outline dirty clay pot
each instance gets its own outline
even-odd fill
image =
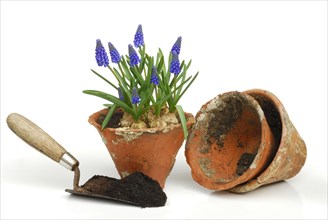
[[[258,126],[254,126],[254,118],[246,115],[244,124],[238,121],[243,121],[243,114],[239,114],[239,116],[234,118],[232,112],[238,110],[236,103],[230,100],[238,99],[238,95],[227,101],[225,97],[234,94],[241,94],[234,92],[227,93],[218,96],[206,103],[196,115],[196,123],[188,138],[185,153],[187,161],[191,168],[194,180],[205,187],[214,190],[226,190],[236,193],[243,193],[251,191],[261,186],[291,178],[299,173],[305,162],[307,154],[305,143],[290,120],[288,115],[284,107],[278,98],[268,91],[258,89],[254,89],[243,92],[246,98],[256,107],[259,118],[261,122],[261,132]],[[242,155],[236,164],[237,155],[245,154],[239,147],[242,148],[249,145],[237,140],[246,140],[247,143],[258,143],[253,139],[257,140],[260,132],[261,134],[261,142],[255,159],[249,164],[251,160],[242,161]],[[253,167],[260,168],[259,172],[245,176]],[[265,162],[260,165],[257,162],[265,155]],[[242,170],[238,173],[238,165],[245,165]],[[268,125],[271,129],[263,134],[263,130],[267,130]],[[270,150],[264,150],[260,148],[267,146]],[[260,155],[261,151],[270,153]],[[268,139],[262,138],[269,135]]]
[[[267,120],[273,132],[277,143],[275,156],[269,166],[257,177],[245,183],[230,189],[231,192],[240,193],[251,191],[261,186],[291,178],[299,173],[305,162],[307,154],[306,146],[303,140],[292,123],[282,103],[275,95],[268,91],[258,89],[254,89],[243,92],[251,96],[257,100],[264,112]]]
[[[207,188],[213,190],[227,190],[255,178],[264,171],[271,161],[274,153],[275,140],[261,108],[257,101],[251,96],[244,93],[234,92],[229,92],[218,96],[204,104],[196,116],[196,122],[193,128],[189,133],[186,145],[185,154],[188,163],[191,168],[192,176],[195,181]]]
[[[109,128],[101,129],[101,126],[96,121],[101,114],[107,114],[108,109],[104,109],[89,116],[89,123],[96,127],[112,158],[120,176],[124,177],[134,172],[139,171],[151,177],[159,182],[162,188],[164,187],[166,179],[174,165],[176,155],[184,140],[183,130],[180,124],[172,125],[160,128],[135,129],[127,128]],[[189,130],[194,123],[195,119],[192,114],[185,113]]]

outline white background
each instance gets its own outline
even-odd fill
[[[173,2],[129,1],[114,2],[94,1],[22,2],[1,1],[1,219],[42,219],[139,218],[194,218],[198,219],[215,218],[261,218],[304,218],[308,219],[327,218],[327,1],[245,1]],[[192,180],[189,167],[185,161],[183,145],[177,157],[177,162],[166,183],[165,191],[168,197],[167,206],[160,208],[141,208],[69,195],[63,190],[72,187],[73,173],[50,160],[31,148],[18,138],[8,129],[5,119],[12,112],[17,112],[31,119],[51,135],[79,160],[83,183],[97,173],[118,178],[114,165],[96,130],[87,121],[89,115],[102,108],[103,100],[83,94],[82,90],[95,89],[113,92],[110,88],[89,70],[93,68],[104,74],[110,75],[107,69],[97,66],[94,58],[95,40],[100,38],[106,46],[110,40],[122,54],[127,54],[127,45],[132,42],[138,24],[142,24],[148,51],[153,55],[160,46],[166,54],[179,35],[183,37],[180,58],[188,60],[193,59],[190,74],[200,71],[200,75],[180,103],[186,111],[195,114],[204,103],[221,93],[234,90],[242,91],[247,89],[260,88],[273,92],[284,104],[292,121],[307,144],[308,156],[305,166],[297,176],[287,181],[261,188],[247,194],[239,195],[223,192],[212,192],[202,187]]]

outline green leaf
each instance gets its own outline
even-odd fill
[[[144,45],[138,48],[139,55],[140,53],[141,58],[144,58],[145,55],[146,45]]]
[[[192,60],[190,60],[187,65],[186,67],[188,70],[192,62]]]
[[[160,52],[157,52],[156,61],[156,65],[157,67],[161,58]]]
[[[191,76],[186,79],[186,73],[187,69],[185,64],[183,70],[183,71],[181,75],[182,75],[181,81],[180,85],[183,85],[188,82],[191,78]],[[183,86],[178,86],[179,88],[176,93],[176,97],[175,98],[181,97],[180,96]]]
[[[187,122],[186,120],[184,112],[181,106],[179,105],[177,105],[176,108],[179,115],[180,119],[184,134],[184,138],[186,141],[188,134]]]
[[[155,102],[153,106],[154,106],[156,115],[159,116],[160,111],[168,99],[171,98],[171,94],[167,95],[159,100]]]
[[[135,111],[125,103],[121,101],[121,100],[114,96],[100,91],[94,90],[84,90],[83,93],[99,97],[109,101],[113,103],[122,108],[123,108],[123,110],[129,113],[134,117],[138,116],[137,115]]]
[[[131,81],[131,76],[129,72],[126,72],[124,68],[123,69],[121,63],[119,63],[118,66],[121,73],[123,77],[123,78],[127,78],[128,81]]]
[[[125,86],[129,86],[129,85],[126,81],[121,75],[119,71],[115,68],[113,68],[113,73],[115,76],[116,77],[117,77],[121,85],[122,84]]]
[[[150,99],[151,94],[149,90],[148,90],[144,92],[141,97],[141,101],[139,105],[139,107],[142,107],[140,108],[139,109],[137,114],[139,118],[140,116],[141,118],[141,115],[145,113],[150,107],[149,103],[148,105],[145,103],[149,102],[149,97]]]
[[[143,82],[140,88],[141,91],[144,91],[150,88],[150,83],[151,75],[153,64],[153,59],[152,57],[148,57],[149,62],[148,63],[147,69],[148,69],[145,80]]]
[[[198,75],[199,73],[198,71],[191,81],[179,96],[176,98],[175,103],[175,104],[178,103],[178,102],[180,99],[184,94],[190,86],[194,81]]]
[[[139,73],[142,74],[143,70],[144,70],[145,62],[146,59],[142,58],[141,62],[139,66],[140,67],[136,66],[136,67]]]
[[[182,67],[181,65],[182,73],[179,74],[177,80],[178,81],[184,76],[185,76],[187,71],[189,68],[191,64],[191,59],[187,65],[184,64]]]
[[[137,68],[138,67],[130,67],[130,69],[134,77],[137,81],[140,86],[142,86],[142,85],[144,81],[141,74],[139,72]]]
[[[161,68],[157,70],[160,71],[160,69],[163,69],[164,73],[166,73],[166,68],[164,60],[164,57],[162,50],[159,48],[159,53],[161,57],[161,59],[164,61],[160,61],[160,64],[162,62]]]
[[[131,81],[132,77],[131,73],[130,72],[128,64],[125,58],[123,56],[122,58],[122,62],[119,63],[122,65],[122,66],[125,74],[130,81]]]
[[[171,76],[170,69],[170,64],[172,59],[172,55],[171,52],[170,52],[168,60],[168,65],[166,75],[166,80],[169,85],[170,78]]]
[[[116,109],[116,105],[115,104],[111,107],[110,107],[108,112],[103,122],[102,123],[102,129],[104,129],[108,123],[111,118],[113,114]]]
[[[114,105],[112,104],[103,104],[103,106],[110,108]]]
[[[177,90],[181,90],[186,83],[193,77],[191,76],[190,75],[187,79],[180,83],[180,85],[176,86],[176,87],[173,91],[174,94]],[[176,93],[179,94],[180,94],[180,92]]]
[[[119,84],[119,86],[122,90],[123,94],[128,96],[129,99],[131,99],[131,93],[129,87],[130,89],[130,85],[127,84],[125,80],[124,81],[115,67],[114,69],[109,66],[108,67],[113,74],[117,80]]]
[[[105,81],[109,84],[116,89],[118,88],[112,83],[104,77],[100,75],[100,74],[95,71],[91,69],[92,72]]]

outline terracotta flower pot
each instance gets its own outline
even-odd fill
[[[96,121],[101,114],[107,114],[108,109],[104,109],[89,116],[89,123],[96,127],[106,146],[114,162],[120,176],[123,177],[137,171],[140,171],[158,181],[163,189],[164,187],[166,179],[174,165],[176,155],[184,140],[184,136],[182,128],[180,124],[172,125],[160,128],[136,129],[126,128],[109,128],[101,129],[101,126]],[[194,123],[195,120],[192,114],[185,113],[189,130]]]
[[[268,91],[258,89],[254,89],[243,92],[255,98],[260,105],[264,112],[267,120],[272,130],[276,140],[276,152],[272,161],[266,169],[257,177],[243,184],[230,189],[231,192],[240,193],[251,191],[261,186],[291,178],[299,173],[305,162],[307,154],[306,146],[303,140],[292,123],[283,105],[277,97]]]
[[[255,178],[264,171],[271,161],[274,153],[275,140],[264,114],[258,102],[251,96],[244,93],[234,92],[229,92],[218,96],[204,104],[196,116],[196,122],[187,139],[185,154],[187,162],[191,168],[192,176],[195,181],[207,188],[213,190],[226,190]]]
[[[235,92],[226,93],[218,96],[206,103],[196,115],[196,123],[193,130],[190,133],[187,141],[185,154],[192,171],[192,175],[195,181],[207,188],[214,190],[226,190],[236,193],[243,193],[254,190],[260,186],[284,180],[292,177],[299,173],[305,162],[307,153],[305,144],[290,120],[284,107],[278,98],[268,91],[258,89],[254,89],[243,92],[244,96],[241,93]],[[256,153],[254,160],[252,159]],[[244,105],[237,104],[244,103]]]

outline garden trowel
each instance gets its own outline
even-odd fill
[[[67,189],[65,191],[73,194],[86,196],[112,200],[126,203],[139,206],[145,206],[136,202],[117,198],[109,196],[105,192],[107,187],[119,180],[113,178],[102,176],[95,176],[89,180],[83,185],[79,186],[80,173],[78,160],[75,158],[51,137],[44,131],[39,127],[28,119],[21,115],[16,113],[11,113],[7,118],[7,123],[9,127],[14,133],[28,144],[37,150],[53,160],[57,162],[66,168],[74,172],[74,176],[73,189]]]

